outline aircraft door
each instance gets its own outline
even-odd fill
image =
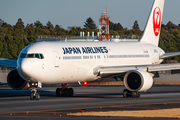
[[[109,62],[109,55],[106,53],[107,62]]]
[[[53,51],[54,59],[54,67],[59,67],[59,57],[58,53],[59,52]]]
[[[109,57],[107,53],[105,54],[106,53],[103,54],[104,58],[104,62],[109,62]]]
[[[151,49],[152,60],[152,64],[158,64],[159,62],[159,55],[157,50],[155,49]]]

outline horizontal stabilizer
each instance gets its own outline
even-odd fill
[[[160,55],[160,59],[170,58],[171,57],[180,56],[180,52],[174,52],[172,53],[166,53],[161,56]]]

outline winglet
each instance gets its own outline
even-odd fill
[[[154,0],[154,2],[151,12],[149,16],[149,18],[146,25],[144,32],[140,40],[140,42],[147,42],[155,45],[158,46],[160,33],[161,26],[161,22],[163,13],[164,4],[165,0]]]

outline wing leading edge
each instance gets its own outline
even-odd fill
[[[8,59],[0,58],[0,65],[11,67],[15,68],[17,65],[17,60]]]
[[[154,72],[166,70],[180,70],[180,63],[172,63],[170,64],[159,64],[149,65],[145,65],[129,66],[99,66],[95,68],[94,68],[93,72],[95,76],[96,75],[102,78],[105,77],[113,76],[126,73],[130,71],[137,70],[143,70],[147,72]]]

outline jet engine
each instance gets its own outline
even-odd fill
[[[16,90],[25,90],[30,88],[30,84],[21,77],[18,73],[17,69],[14,69],[10,71],[7,77],[7,82],[10,87]]]
[[[131,71],[125,74],[124,80],[124,84],[126,88],[130,91],[135,91],[142,92],[146,91],[152,87],[153,83],[153,79],[151,75],[149,73],[142,70],[133,70],[135,71]]]

